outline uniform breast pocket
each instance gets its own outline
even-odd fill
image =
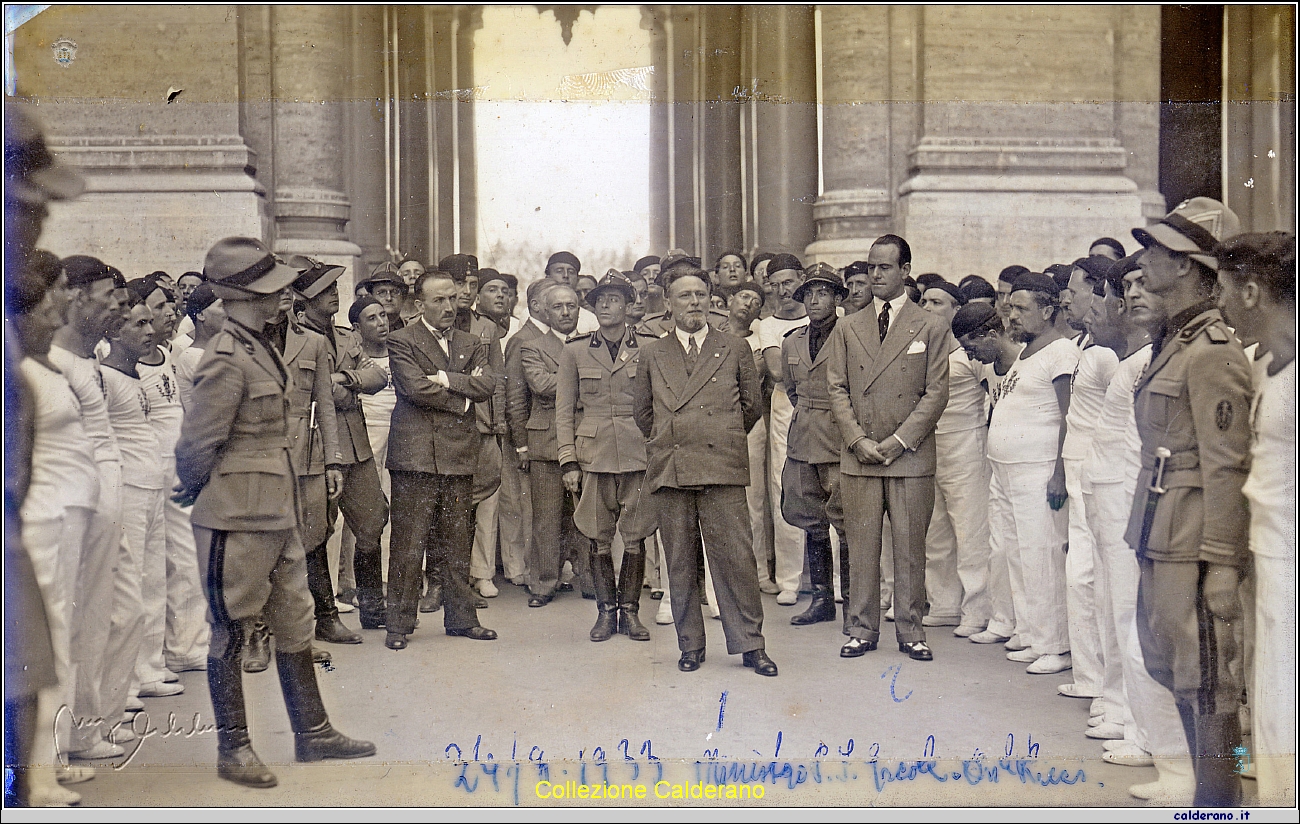
[[[273,381],[257,381],[249,384],[247,390],[247,408],[251,417],[257,421],[272,421],[281,419],[285,416],[284,399],[280,386]]]
[[[1151,381],[1147,388],[1146,419],[1155,430],[1167,431],[1181,416],[1181,411],[1187,406],[1182,401],[1182,384],[1177,381],[1156,379]]]
[[[579,367],[578,372],[581,393],[586,394],[594,394],[600,392],[600,385],[605,373],[598,367]]]
[[[315,360],[304,360],[296,361],[297,370],[294,387],[296,405],[306,409],[312,400],[317,364]]]

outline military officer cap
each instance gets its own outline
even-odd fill
[[[674,268],[679,268],[698,269],[702,268],[702,264],[699,258],[687,254],[684,250],[675,249],[670,251],[663,259],[661,263],[661,278],[670,270]]]
[[[804,267],[794,255],[784,253],[776,255],[769,261],[767,271],[770,278],[777,271],[789,270],[802,271]]]
[[[298,277],[298,271],[280,261],[260,240],[244,237],[229,237],[217,242],[207,253],[203,269],[204,276],[219,298],[229,301],[242,301],[280,292]]]
[[[960,339],[988,325],[997,315],[996,309],[988,303],[969,303],[958,310],[952,321],[952,332],[955,337]]]
[[[122,273],[117,269],[93,257],[85,255],[74,255],[62,259],[61,263],[66,274],[69,287],[78,287],[85,286],[100,280],[111,279],[115,288],[125,288],[126,281]]]
[[[1217,259],[1215,252],[1218,241],[1240,234],[1240,221],[1234,212],[1218,200],[1204,197],[1196,197],[1182,203],[1164,218],[1148,227],[1132,229],[1132,234],[1145,249],[1157,244],[1171,251],[1183,253],[1213,270],[1217,270]]]
[[[586,299],[588,304],[593,305],[600,294],[606,291],[615,291],[622,295],[628,303],[633,303],[636,299],[635,289],[630,280],[617,270],[610,269],[600,281],[597,286],[588,292]]]
[[[658,256],[650,255],[638,259],[635,263],[632,271],[635,273],[639,273],[644,269],[652,265],[658,265],[662,262]]]
[[[390,262],[384,262],[375,267],[367,278],[356,284],[357,288],[365,287],[369,289],[380,283],[390,283],[399,287],[404,294],[409,290],[399,272],[397,265]]]
[[[511,289],[518,292],[518,281],[517,277],[511,274],[500,272],[492,268],[485,268],[478,271],[480,292],[489,282],[496,281],[500,281],[504,283]]]
[[[1055,280],[1052,276],[1042,273],[1028,272],[1017,277],[1012,286],[1012,292],[1021,291],[1030,291],[1048,294],[1053,300],[1059,299],[1060,291]]]
[[[577,272],[581,272],[581,262],[574,254],[568,251],[562,251],[554,253],[550,256],[544,270],[548,272],[552,265],[559,263],[566,263],[572,266]]]
[[[439,261],[437,269],[451,275],[454,281],[461,284],[468,276],[479,276],[479,262],[476,256],[467,254],[454,254],[445,257]]]
[[[843,269],[845,282],[851,277],[857,275],[866,275],[870,273],[866,261],[859,260],[851,263]]]
[[[343,266],[333,265],[301,255],[295,255],[289,259],[288,264],[300,273],[292,285],[293,289],[307,301],[316,297],[341,277],[346,270]]]
[[[840,298],[846,297],[849,292],[838,272],[832,267],[823,263],[818,263],[806,270],[805,279],[795,291],[793,297],[795,301],[802,301],[810,288],[814,285],[819,283],[829,285]]]
[[[30,110],[22,104],[4,106],[5,124],[5,198],[33,205],[71,199],[81,194],[85,187],[84,179],[65,165],[59,163],[49,151],[40,126]]]

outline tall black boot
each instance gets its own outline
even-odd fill
[[[644,540],[636,543],[636,551],[631,551],[630,547],[625,546],[618,583],[618,633],[627,635],[631,640],[642,641],[650,641],[650,631],[639,621],[639,610],[645,566]]]
[[[242,686],[241,657],[245,628],[235,621],[225,626],[224,650],[221,646],[220,632],[214,632],[212,651],[220,654],[208,658],[207,671],[214,718],[217,729],[218,749],[217,770],[220,777],[238,784],[258,788],[268,788],[277,786],[277,778],[260,760],[251,746]]]
[[[598,609],[598,616],[595,624],[590,632],[590,637],[593,642],[602,642],[610,639],[617,630],[617,610],[615,580],[612,557],[608,552],[604,553],[597,552],[596,543],[592,540],[589,566],[593,585],[595,590]]]
[[[331,643],[354,644],[362,643],[361,636],[347,628],[340,620],[331,582],[328,565],[327,544],[322,544],[306,553],[306,560],[308,587],[314,602],[316,623],[315,632],[315,640]]]
[[[832,556],[829,533],[805,531],[806,554],[813,591],[811,603],[806,611],[789,619],[792,625],[801,626],[826,621],[833,621],[836,614],[831,577]]]
[[[295,757],[300,762],[318,761],[329,758],[349,759],[373,756],[376,752],[375,745],[370,742],[351,739],[338,732],[331,726],[320,696],[310,648],[296,653],[276,653],[276,661],[283,695],[295,738]]]
[[[385,602],[381,588],[372,588],[366,587],[357,589],[357,604],[360,617],[360,624],[363,629],[378,629],[384,627],[386,618]]]
[[[1241,779],[1236,770],[1236,756],[1234,751],[1240,744],[1240,722],[1237,712],[1210,714],[1196,717],[1196,737],[1197,751],[1194,751],[1197,786],[1194,804],[1198,806],[1215,807],[1235,807],[1240,805],[1241,793]]]

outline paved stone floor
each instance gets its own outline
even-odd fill
[[[639,643],[620,636],[598,645],[587,640],[596,605],[572,593],[541,609],[527,609],[523,590],[501,582],[501,593],[479,617],[501,637],[493,643],[444,636],[441,613],[427,615],[404,652],[385,649],[382,631],[366,631],[360,646],[330,646],[334,665],[317,673],[333,722],[342,732],[376,742],[379,756],[361,761],[294,765],[291,736],[274,669],[245,677],[254,746],[281,779],[274,790],[244,789],[215,777],[215,744],[205,673],[183,673],[184,695],[149,700],[136,726],[147,734],[114,763],[101,762],[96,779],[76,786],[85,806],[422,805],[557,805],[536,795],[538,781],[642,785],[646,803],[895,806],[1135,806],[1125,788],[1155,778],[1154,769],[1105,765],[1101,743],[1084,737],[1089,702],[1057,696],[1056,687],[1070,675],[1030,676],[997,646],[976,646],[942,628],[928,631],[936,661],[915,663],[898,652],[888,625],[879,651],[851,661],[839,658],[839,623],[793,628],[788,619],[805,606],[782,607],[765,594],[767,650],[780,667],[779,678],[759,677],[725,652],[720,622],[708,621],[708,658],[698,673],[680,673],[673,628],[652,625],[652,641]],[[677,802],[653,796],[700,781],[762,788],[762,800]],[[657,603],[645,597],[642,609],[652,620]],[[344,620],[356,628],[355,612]]]

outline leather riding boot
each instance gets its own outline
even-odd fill
[[[330,643],[349,644],[360,644],[363,640],[360,634],[352,631],[341,622],[338,615],[337,608],[332,608],[331,614],[317,618],[314,636],[316,640]]]
[[[243,671],[251,673],[263,672],[268,668],[271,654],[270,649],[270,641],[271,637],[269,628],[263,620],[259,617],[255,622],[249,634],[248,643],[243,660]]]
[[[368,757],[376,753],[375,745],[370,742],[351,739],[335,730],[330,723],[320,696],[310,648],[296,653],[276,653],[276,661],[281,687],[294,735],[296,759],[301,762],[317,761],[329,758],[347,759]]]
[[[1237,712],[1198,715],[1196,719],[1196,748],[1193,752],[1197,785],[1194,806],[1219,807],[1235,807],[1240,805],[1241,791],[1241,779],[1236,770],[1236,756],[1234,751],[1240,744],[1240,724]]]
[[[227,637],[224,650],[219,649],[218,641],[211,650],[219,653],[219,657],[208,657],[207,674],[218,741],[217,771],[221,778],[243,785],[258,788],[269,788],[277,785],[277,778],[260,760],[251,746],[242,686],[242,675],[240,664],[245,629],[236,621],[226,626]]]
[[[792,617],[790,623],[797,626],[809,625],[825,621],[833,621],[836,616],[836,610],[833,591],[829,586],[814,584],[812,598],[809,606],[806,611]]]
[[[644,540],[636,543],[636,551],[631,551],[630,547],[625,548],[618,583],[618,632],[636,641],[650,641],[650,632],[639,620],[639,609],[645,565]]]
[[[360,624],[363,629],[378,629],[383,627],[385,623],[385,602],[381,588],[358,588],[357,593],[357,604],[360,615]]]
[[[848,588],[842,586],[841,591],[843,606],[843,615],[842,634],[847,636],[850,635],[850,613],[849,609],[850,599],[850,594]]]
[[[327,543],[308,550],[305,555],[308,588],[313,600],[315,615],[318,622],[329,618],[331,614],[337,616],[337,609],[328,564]]]
[[[602,642],[610,639],[617,630],[615,576],[611,554],[598,552],[594,540],[591,545],[589,566],[598,605],[598,616],[595,624],[590,632],[590,637],[593,642]]]

